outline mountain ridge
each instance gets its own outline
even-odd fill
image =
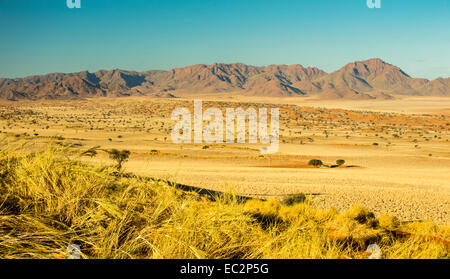
[[[432,81],[425,79],[411,77],[398,67],[385,62],[377,57],[368,60],[351,62],[338,70],[328,73],[316,67],[305,67],[299,64],[285,65],[254,66],[241,63],[223,64],[225,63],[199,64],[165,71],[161,70],[152,70],[140,72],[116,69],[112,70],[101,70],[92,73],[85,71],[74,73],[54,73],[43,75],[36,75],[15,79],[0,78],[0,99],[14,100],[65,99],[76,99],[102,97],[144,96],[155,97],[171,97],[199,93],[218,93],[235,92],[248,96],[264,96],[279,97],[302,96],[314,96],[321,99],[391,99],[398,95],[427,96],[450,96],[450,78],[438,78]]]

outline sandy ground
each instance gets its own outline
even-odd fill
[[[302,106],[308,106],[320,108],[338,108],[352,110],[380,112],[393,112],[407,114],[421,114],[426,113],[450,115],[450,98],[446,97],[423,97],[397,96],[396,99],[390,100],[325,100],[319,100],[313,97],[294,97],[288,98],[288,103],[286,98],[260,97],[255,97],[251,98],[245,97],[235,94],[230,94],[227,96],[222,96],[218,98],[217,95],[205,94],[206,95],[186,98],[186,100],[197,99],[216,101],[224,100],[232,102],[245,102],[247,101],[274,104],[285,104],[287,103]]]
[[[397,216],[405,221],[431,219],[440,223],[450,223],[450,149],[439,158],[403,153],[401,147],[381,150],[374,150],[370,148],[346,148],[319,146],[304,148],[295,153],[296,146],[283,146],[283,152],[319,156],[326,161],[332,161],[336,158],[344,158],[348,162],[363,167],[329,169],[325,168],[278,168],[286,162],[282,160],[259,161],[255,160],[195,159],[180,159],[156,158],[130,161],[126,166],[129,170],[144,175],[150,175],[184,184],[197,186],[220,191],[232,191],[240,194],[266,198],[281,198],[288,194],[303,193],[314,194],[313,201],[322,208],[334,207],[342,211],[355,204],[366,206],[378,214],[385,213]]]

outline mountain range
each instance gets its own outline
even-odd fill
[[[439,78],[431,81],[426,79],[411,77],[398,67],[387,63],[377,58],[364,61],[353,62],[334,72],[328,73],[315,67],[304,67],[300,65],[273,65],[260,67],[247,65],[240,63],[229,64],[195,65],[182,68],[176,68],[168,71],[154,70],[142,72],[119,70],[103,70],[92,73],[87,71],[65,74],[59,73],[11,79],[5,78],[0,78],[0,99],[15,100],[26,99],[30,100],[47,99],[77,99],[97,97],[143,96],[156,97],[173,97],[199,93],[235,93],[250,96],[269,96],[273,97],[310,96],[322,99],[352,99],[356,100],[383,99],[392,99],[400,95],[425,96],[450,96],[450,78]]]

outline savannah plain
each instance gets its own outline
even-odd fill
[[[230,108],[280,107],[280,148],[277,154],[261,156],[258,145],[246,144],[173,144],[171,137],[171,131],[176,122],[171,120],[171,112],[178,107],[187,107],[193,112],[193,98],[188,96],[181,98],[150,98],[140,97],[118,98],[98,98],[68,101],[53,100],[6,102],[0,103],[0,136],[2,145],[30,151],[44,150],[52,142],[70,149],[69,155],[94,165],[109,165],[113,163],[106,153],[99,152],[96,156],[90,157],[76,155],[93,148],[128,150],[132,153],[124,166],[125,171],[138,175],[157,178],[185,185],[221,192],[231,192],[243,196],[267,199],[273,198],[281,200],[293,194],[308,194],[314,205],[323,209],[335,208],[341,211],[347,210],[354,205],[361,205],[378,215],[387,214],[406,222],[413,221],[431,220],[438,224],[450,224],[450,97],[407,97],[394,100],[327,101],[304,98],[277,98],[217,96],[204,94],[195,98],[203,100],[203,112],[207,107]],[[326,165],[318,168],[307,165],[311,159],[320,159]],[[345,160],[345,164],[330,168],[338,160]]]

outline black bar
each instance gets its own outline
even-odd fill
[[[86,275],[90,277],[95,274],[103,277],[108,274],[117,275],[125,272],[127,279],[142,278],[161,278],[165,279],[202,278],[309,278],[324,278],[324,276],[340,276],[360,278],[378,276],[383,279],[388,273],[390,277],[397,275],[403,278],[408,274],[414,274],[428,270],[435,274],[441,269],[442,275],[447,274],[450,261],[446,260],[0,260],[0,269],[3,275],[9,269],[17,276],[27,272],[40,273],[50,273],[60,268],[67,274],[72,274],[82,278]]]

